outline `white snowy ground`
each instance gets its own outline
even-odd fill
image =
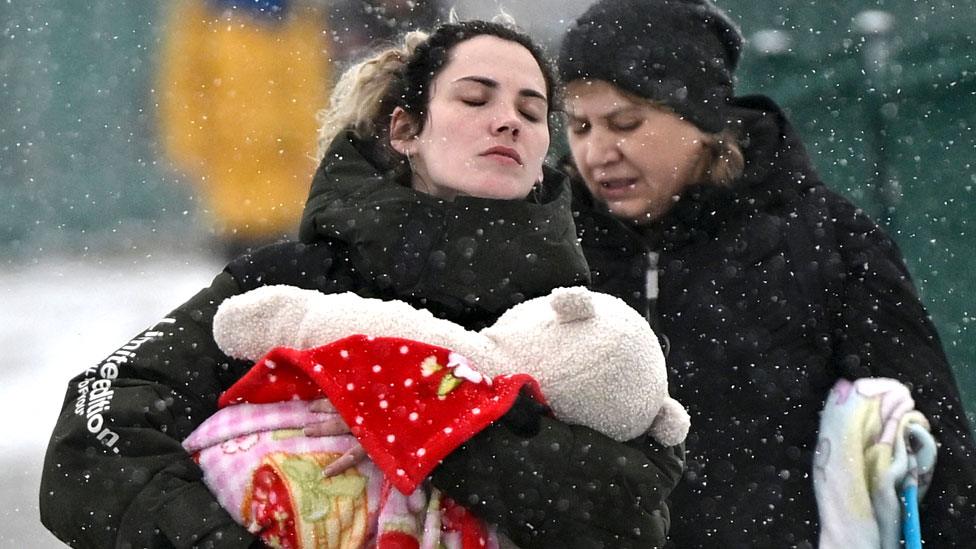
[[[21,548],[44,549],[64,546],[39,524],[38,489],[45,447],[61,406],[68,380],[85,368],[97,362],[208,284],[223,265],[218,258],[197,253],[184,256],[156,254],[136,257],[45,259],[30,265],[0,265],[0,548]]]

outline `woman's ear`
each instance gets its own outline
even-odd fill
[[[414,152],[416,140],[419,130],[417,122],[414,116],[408,113],[400,107],[396,107],[391,116],[389,132],[391,145],[394,150],[403,155],[409,156]]]

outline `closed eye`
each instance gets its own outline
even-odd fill
[[[521,115],[531,122],[536,123],[544,120],[546,109],[534,104],[530,104],[518,110]]]
[[[641,126],[643,122],[643,119],[637,119],[617,121],[619,120],[611,120],[609,125],[612,130],[618,132],[629,132],[635,130]]]
[[[645,122],[646,118],[638,108],[626,108],[609,114],[605,118],[608,127],[611,131],[618,132],[629,132],[637,129]]]

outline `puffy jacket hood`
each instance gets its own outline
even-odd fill
[[[768,97],[755,95],[735,98],[731,101],[730,113],[740,130],[742,149],[745,162],[743,174],[727,188],[705,183],[688,188],[675,206],[666,216],[650,227],[651,232],[660,236],[665,246],[676,244],[688,239],[713,235],[732,218],[751,215],[796,196],[821,183],[801,140],[779,107]]]

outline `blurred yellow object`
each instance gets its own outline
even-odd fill
[[[295,233],[315,167],[316,112],[325,107],[331,85],[331,76],[326,15],[310,2],[291,2],[282,14],[262,15],[236,9],[219,10],[205,0],[182,0],[171,4],[162,52],[158,86],[160,130],[167,153],[179,167],[198,177],[205,207],[211,211],[219,233],[226,239],[257,244]]]

